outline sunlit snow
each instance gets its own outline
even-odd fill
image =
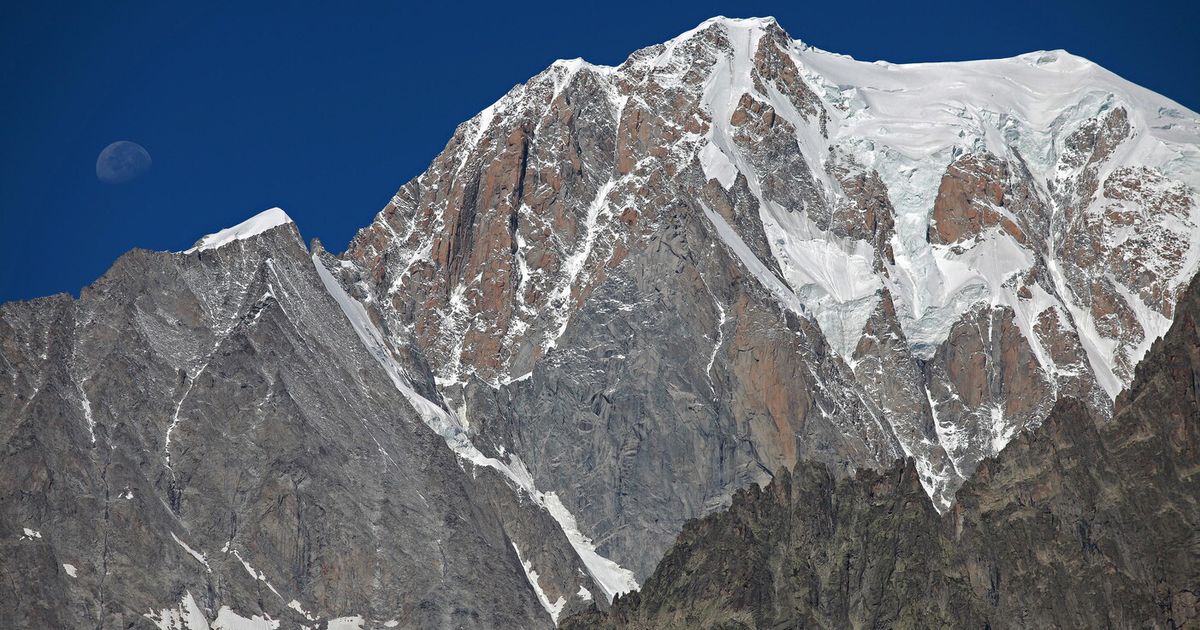
[[[241,223],[204,237],[193,247],[183,253],[215,249],[236,241],[246,239],[281,225],[292,223],[292,219],[281,209],[276,207],[262,212]]]

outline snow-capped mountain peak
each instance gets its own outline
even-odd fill
[[[279,226],[294,223],[282,208],[274,207],[259,213],[236,225],[202,237],[192,248],[188,249],[183,253],[216,249],[236,241],[250,238],[268,230]]]
[[[1058,395],[1081,396],[1104,414],[1151,342],[1166,329],[1175,297],[1200,264],[1200,118],[1185,108],[1065,51],[1040,51],[1000,60],[904,64],[860,61],[805,45],[789,36],[774,19],[717,17],[611,67],[561,60],[462,125],[431,169],[405,187],[345,254],[365,298],[376,304],[396,335],[414,335],[436,365],[447,396],[477,378],[497,389],[520,382],[558,354],[587,303],[617,298],[610,308],[636,310],[639,304],[606,289],[673,220],[672,201],[689,209],[711,242],[763,287],[773,306],[815,323],[825,344],[847,366],[847,384],[827,374],[816,376],[892,437],[871,439],[881,459],[908,453],[924,463],[925,482],[941,502],[977,462],[1042,417]],[[715,365],[729,340],[724,327],[711,334]],[[700,272],[702,294],[717,296],[711,269]],[[977,355],[961,353],[967,335],[979,340]],[[718,321],[729,321],[731,306],[718,301]],[[1020,351],[1007,357],[993,356],[1010,345]]]

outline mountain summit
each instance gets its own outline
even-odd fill
[[[375,307],[401,344],[413,339],[436,373],[443,396],[469,408],[479,384],[523,393],[539,386],[539,366],[569,371],[583,401],[635,382],[657,392],[677,391],[705,411],[662,410],[640,394],[630,408],[653,409],[661,430],[694,424],[696,412],[733,432],[716,443],[741,443],[754,452],[733,456],[717,484],[685,501],[695,509],[725,495],[726,478],[763,481],[777,467],[810,457],[847,469],[915,456],[925,485],[942,509],[981,458],[996,454],[1018,432],[1037,424],[1059,396],[1079,397],[1103,417],[1150,344],[1168,328],[1178,294],[1200,266],[1200,117],[1065,51],[1035,52],[1004,60],[906,65],[861,62],[796,43],[771,18],[714,18],[666,43],[639,50],[617,68],[559,61],[461,126],[428,171],[406,185],[344,254],[344,282]],[[613,373],[597,379],[595,357],[572,357],[571,335],[582,348],[606,348]],[[644,322],[649,339],[626,339],[626,332],[589,330],[611,319]],[[752,355],[761,343],[793,351],[768,358]],[[747,351],[758,368],[781,382],[751,378]],[[569,435],[559,448],[596,454]],[[709,454],[720,451],[705,437],[694,445]],[[542,412],[520,409],[523,427]],[[758,313],[776,323],[750,324]],[[675,375],[663,364],[682,360]]]
[[[991,61],[903,65],[857,61],[795,42],[773,19],[714,18],[668,42],[636,51],[618,67],[559,61],[460,126],[426,171],[404,186],[340,256],[300,240],[298,227],[277,208],[203,239],[185,253],[129,252],[77,300],[64,296],[0,305],[0,430],[6,446],[0,482],[0,543],[6,547],[0,625],[222,627],[243,623],[346,627],[540,627],[639,587],[689,520],[724,510],[735,493],[807,461],[839,480],[910,457],[928,511],[951,511],[956,491],[985,460],[1043,421],[1060,399],[1072,398],[1103,423],[1149,348],[1171,326],[1180,297],[1200,266],[1200,116],[1080,58],[1056,50]]]

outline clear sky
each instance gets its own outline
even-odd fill
[[[0,10],[0,118],[3,129],[0,156],[0,301],[78,290],[99,277],[120,254],[133,247],[175,250],[273,205],[285,208],[307,238],[317,237],[338,252],[404,182],[421,172],[448,140],[455,126],[558,58],[582,57],[596,63],[615,64],[640,47],[664,41],[712,16],[774,15],[792,36],[821,48],[867,60],[932,61],[1004,57],[1039,49],[1065,49],[1200,111],[1200,3],[1141,1],[854,2],[560,2],[459,2],[327,3],[118,2],[4,2]],[[153,157],[153,168],[135,181],[118,184],[98,182],[94,166],[100,150],[118,139],[140,143]]]

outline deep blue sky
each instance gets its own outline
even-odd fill
[[[0,301],[78,290],[96,278],[128,248],[184,249],[199,237],[278,204],[294,218],[306,238],[317,237],[338,252],[404,182],[418,174],[443,147],[455,126],[558,58],[582,57],[595,63],[615,64],[640,47],[663,41],[713,15],[775,15],[794,38],[860,59],[902,62],[1002,57],[1039,49],[1065,48],[1200,111],[1200,45],[1195,44],[1200,13],[1195,2],[946,2],[685,2],[657,7],[648,2],[558,3],[496,2],[477,7],[453,1],[356,7],[351,13],[301,2],[246,8],[207,2],[96,2],[92,3],[4,2],[0,10],[0,156]],[[123,138],[145,145],[155,161],[150,173],[119,186],[96,181],[95,156],[109,143]]]

